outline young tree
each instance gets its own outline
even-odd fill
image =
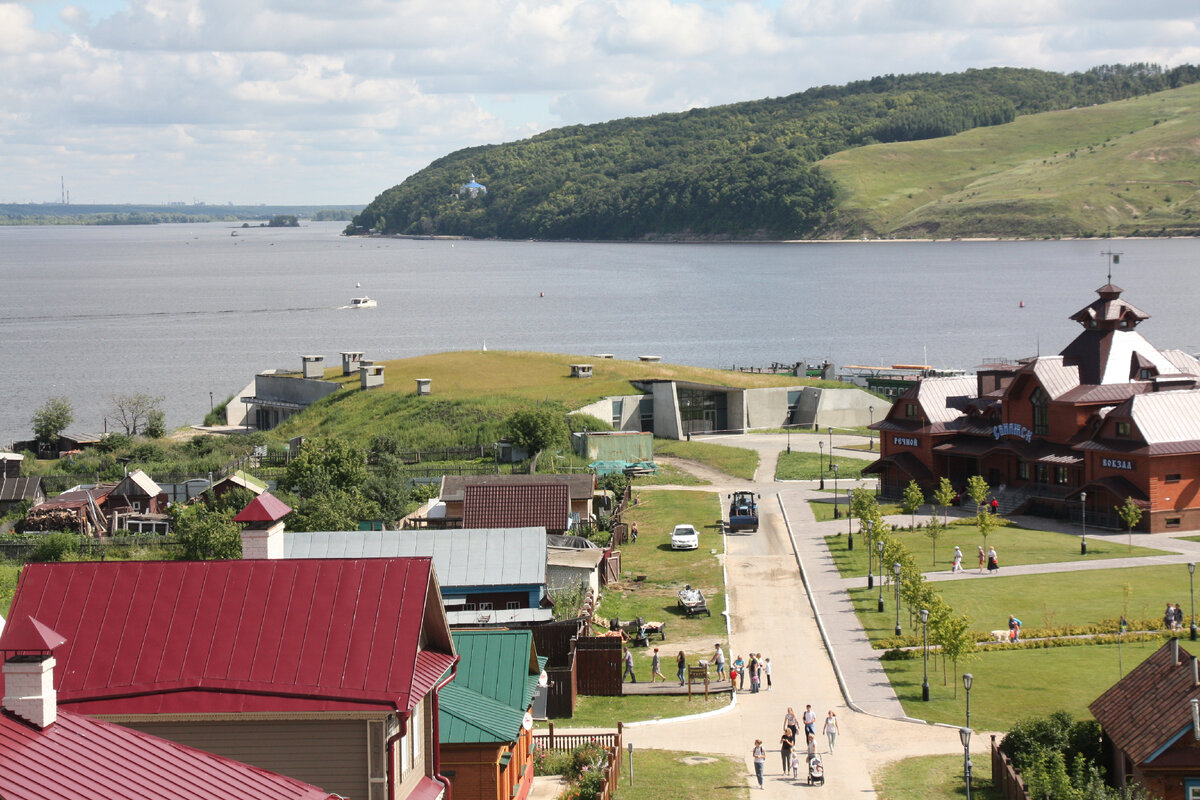
[[[915,480],[910,480],[902,495],[902,507],[905,512],[910,514],[910,527],[915,529],[915,514],[926,501],[924,494],[920,487]]]
[[[1128,534],[1128,549],[1131,550],[1132,546],[1132,529],[1138,525],[1142,519],[1143,513],[1140,507],[1133,501],[1132,497],[1127,496],[1123,504],[1115,508],[1120,518],[1127,528]]]
[[[977,524],[982,537],[985,550],[988,548],[988,536],[997,529],[999,522],[996,516],[984,504],[978,507]]]
[[[115,427],[119,426],[124,429],[125,434],[131,436],[146,432],[146,427],[156,412],[160,417],[158,421],[161,426],[161,411],[159,407],[163,397],[153,397],[143,392],[127,395],[115,395],[110,398],[111,408],[105,418]]]
[[[931,541],[932,559],[932,563],[935,568],[937,564],[936,557],[936,545],[939,537],[946,527],[942,521],[937,518],[936,511],[931,514],[930,519],[925,530],[925,534]]]
[[[183,547],[183,558],[187,560],[236,559],[241,557],[240,526],[232,521],[235,512],[210,509],[205,504],[185,505],[175,504],[172,508],[172,526]]]
[[[149,413],[143,433],[149,438],[156,439],[163,438],[166,434],[165,416],[164,412],[159,409],[155,409]]]
[[[949,479],[943,476],[940,480],[938,487],[934,492],[933,499],[943,509],[943,525],[948,525],[948,508],[954,500],[955,492]]]
[[[976,507],[977,512],[986,503],[990,490],[989,486],[982,476],[975,475],[968,478],[967,489],[968,496],[970,496]]]
[[[515,412],[505,422],[506,432],[513,444],[524,449],[535,457],[546,449],[566,447],[569,443],[569,435],[564,415],[561,410],[553,407],[544,406]]]
[[[62,397],[52,397],[36,410],[31,421],[33,431],[38,442],[49,445],[56,442],[61,432],[69,426],[74,420],[73,409],[69,401]]]
[[[288,464],[282,487],[298,493],[305,498],[328,492],[360,490],[367,479],[366,459],[364,452],[342,439],[314,439],[306,441],[298,456]]]
[[[954,670],[957,676],[959,662],[967,662],[976,655],[976,643],[970,633],[970,617],[948,613],[938,621],[931,638],[941,647],[943,658],[943,670],[944,686],[947,681],[945,666],[948,659],[954,666]],[[955,680],[955,698],[959,681]]]

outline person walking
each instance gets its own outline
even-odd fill
[[[1174,611],[1172,605],[1168,602],[1165,609],[1163,618],[1164,626],[1167,630],[1175,630]]]
[[[785,725],[792,733],[793,737],[793,741],[795,741],[799,731],[799,721],[791,707],[788,707],[784,721]]]
[[[979,572],[981,575],[984,571],[986,566],[986,555],[984,550],[982,546],[978,546],[978,558]]]
[[[716,668],[717,680],[721,680],[725,678],[725,660],[723,651],[720,643],[715,644],[715,652],[713,658]]]
[[[955,573],[963,572],[962,563],[963,554],[958,546],[955,546],[954,551],[954,555],[952,569],[952,574]]]
[[[658,648],[654,648],[651,667],[652,671],[651,683],[654,683],[656,677],[660,679],[665,683],[665,677],[661,672],[661,661]]]
[[[686,657],[682,650],[677,653],[677,675],[680,687],[685,685]]]
[[[770,658],[768,657],[764,659],[764,665],[763,667],[765,674],[767,689],[769,692],[772,688],[772,679]]]
[[[785,727],[781,736],[780,740],[782,767],[782,773],[786,777],[791,766],[792,754],[795,743],[795,739],[794,735],[789,728]]]
[[[989,547],[987,557],[987,567],[989,574],[998,572],[999,567],[997,554],[994,547]]]
[[[631,651],[625,647],[623,660],[624,662],[624,671],[622,677],[622,682],[624,682],[625,676],[628,676],[633,683],[637,682],[634,672],[633,663],[633,657]]]
[[[827,738],[829,747],[829,752],[833,753],[837,737],[840,732],[836,715],[833,710],[829,710],[823,726],[823,731]]]
[[[802,720],[806,734],[815,735],[815,725],[816,719],[815,714],[812,710],[810,705],[806,705],[806,707],[802,717]]]
[[[766,755],[762,743],[762,739],[756,739],[753,746],[752,754],[756,777],[760,789],[765,789],[764,784],[764,776]]]
[[[1009,628],[1010,634],[1009,636],[1010,642],[1015,642],[1019,641],[1020,632],[1022,623],[1019,619],[1012,615],[1010,615],[1009,622]]]
[[[733,668],[737,675],[738,685],[738,689],[744,689],[745,677],[745,671],[746,663],[741,655],[739,654],[733,663]]]
[[[1174,604],[1173,614],[1176,630],[1183,630],[1184,615],[1179,603]]]
[[[638,530],[637,523],[633,522],[630,530],[632,543],[636,543],[638,540]]]
[[[806,750],[807,756],[807,760],[810,761],[816,756],[815,734],[811,733],[807,733],[806,736],[807,746]]]

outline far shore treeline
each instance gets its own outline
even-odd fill
[[[838,235],[837,186],[814,162],[839,151],[870,144],[925,140],[1010,122],[1019,116],[1112,102],[1197,83],[1200,69],[1189,64],[1168,70],[1149,64],[1103,66],[1070,74],[1015,68],[990,68],[950,74],[889,75],[839,86],[818,87],[795,95],[598,124],[562,127],[522,141],[463,149],[445,156],[376,197],[354,220],[346,232],[546,239],[624,240],[657,239],[783,239]],[[458,190],[473,177],[488,190],[473,195]]]

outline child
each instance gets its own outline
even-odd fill
[[[800,761],[798,753],[798,750],[794,749],[791,758],[791,764],[793,777],[794,781],[799,779],[799,769]]]
[[[772,689],[771,665],[769,656],[764,659],[764,669],[768,692]]]

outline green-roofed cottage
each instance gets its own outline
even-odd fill
[[[455,648],[460,657],[456,678],[440,692],[439,731],[442,773],[451,779],[455,800],[525,800],[533,782],[531,707],[545,659],[537,656],[531,631],[525,630],[460,630],[453,632]]]

